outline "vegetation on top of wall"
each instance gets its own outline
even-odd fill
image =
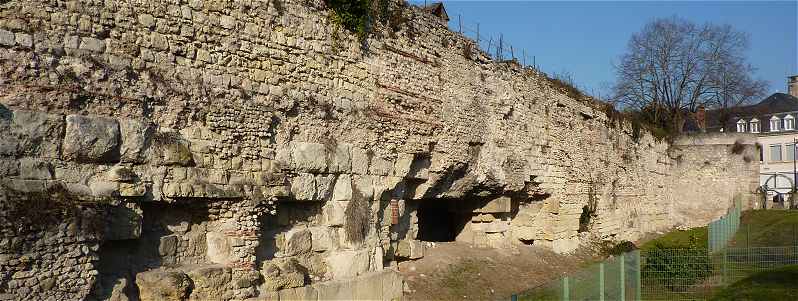
[[[366,38],[368,32],[369,24],[371,17],[371,0],[326,0],[327,6],[332,9],[333,13],[331,17],[332,22],[357,35],[358,39],[362,41]]]

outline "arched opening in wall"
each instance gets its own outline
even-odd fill
[[[418,231],[417,240],[436,242],[448,242],[455,241],[462,232],[467,224],[471,219],[471,213],[461,212],[451,210],[453,207],[452,201],[446,200],[433,199],[431,200],[424,200],[420,201],[417,211],[418,221]]]

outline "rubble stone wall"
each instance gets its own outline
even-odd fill
[[[538,72],[511,62],[495,62],[475,49],[474,42],[448,30],[443,21],[418,9],[389,0],[370,37],[363,41],[331,21],[331,11],[320,0],[219,1],[5,1],[0,7],[0,177],[9,204],[22,200],[20,194],[39,201],[55,201],[54,190],[65,200],[58,207],[88,214],[104,227],[70,226],[82,213],[21,234],[13,229],[20,216],[5,216],[0,222],[0,299],[55,299],[226,300],[265,296],[297,287],[368,278],[401,260],[423,257],[424,244],[418,240],[421,203],[445,200],[452,203],[451,212],[471,217],[456,238],[480,246],[502,247],[523,241],[567,253],[587,241],[636,239],[646,232],[705,223],[724,213],[734,197],[749,197],[756,179],[757,162],[744,160],[754,147],[751,143],[675,147],[626,122],[610,119],[593,101],[571,98]],[[401,287],[401,279],[388,277],[386,287]]]

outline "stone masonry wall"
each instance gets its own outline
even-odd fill
[[[539,73],[512,62],[496,62],[474,49],[474,42],[450,31],[439,18],[400,2],[388,1],[365,42],[331,22],[331,12],[321,0],[151,1],[52,1],[4,1],[0,6],[0,186],[7,204],[21,204],[22,195],[80,213],[23,234],[13,230],[17,215],[0,219],[0,299],[222,300],[295,296],[315,289],[316,298],[368,294],[345,284],[381,281],[384,290],[375,290],[373,298],[395,299],[402,281],[383,270],[396,266],[396,261],[423,257],[424,245],[419,239],[425,202],[446,201],[452,214],[467,219],[456,239],[482,246],[501,247],[524,241],[566,253],[589,241],[636,239],[646,232],[703,224],[724,213],[733,198],[747,198],[755,189],[757,162],[745,159],[754,149],[741,135],[714,145],[669,145],[624,122],[611,119],[594,102],[570,98]],[[85,215],[103,227],[80,227],[70,221]]]

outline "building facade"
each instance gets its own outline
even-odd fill
[[[721,112],[716,110],[707,112],[707,131],[725,131],[751,133],[756,135],[759,150],[760,170],[760,186],[763,191],[767,191],[768,200],[779,202],[791,193],[795,180],[798,167],[798,156],[796,156],[796,142],[798,142],[798,129],[795,122],[798,117],[798,76],[791,76],[788,80],[788,88],[789,94],[781,93],[775,93],[756,104],[735,108],[727,112]]]

